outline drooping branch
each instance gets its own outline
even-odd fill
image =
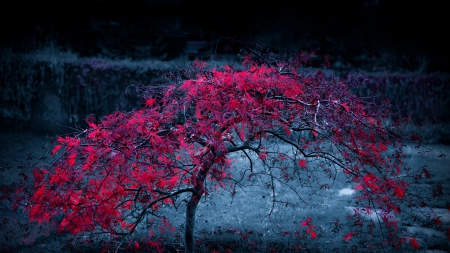
[[[302,148],[298,145],[290,140],[271,130],[267,130],[265,131],[273,135],[283,141],[291,145],[297,149],[305,158],[317,157],[318,155],[323,158],[330,161],[335,164],[342,168],[345,168],[344,164],[341,163],[339,159],[335,156],[329,153],[325,152],[313,152],[309,154],[306,154]]]
[[[163,191],[156,190],[154,191],[165,195],[165,196],[159,198],[149,203],[147,207],[143,209],[141,213],[137,219],[134,223],[134,225],[128,234],[130,234],[130,235],[134,232],[136,228],[143,219],[150,208],[152,208],[152,206],[168,198],[171,198],[180,194],[187,192],[191,192],[195,194],[196,192],[197,191],[193,188],[187,188],[185,189],[177,190],[177,191],[170,193],[163,192]]]

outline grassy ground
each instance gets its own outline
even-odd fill
[[[215,250],[225,253],[227,249],[233,252],[384,252],[388,249],[382,249],[375,245],[372,249],[364,248],[360,242],[370,243],[364,235],[354,238],[349,242],[343,241],[343,236],[350,232],[351,224],[347,217],[352,214],[352,209],[356,206],[352,197],[355,193],[342,176],[338,176],[333,188],[315,193],[303,187],[299,193],[310,205],[304,205],[291,190],[284,188],[277,184],[277,199],[301,204],[295,208],[277,204],[269,217],[272,205],[272,193],[257,179],[243,181],[243,188],[237,188],[233,198],[230,189],[206,196],[197,208],[196,229],[197,248],[199,252],[211,252]],[[450,190],[450,146],[431,144],[419,150],[409,146],[405,150],[405,165],[413,169],[422,169],[425,165],[432,175],[431,181],[413,185],[411,189],[415,193],[432,192],[430,183],[441,183],[444,194],[441,200],[433,202],[434,212],[431,217],[438,216],[443,223],[441,229],[434,229],[410,219],[406,219],[400,226],[400,230],[416,237],[422,249],[433,250],[429,252],[449,252],[450,244],[445,234],[450,222],[450,212],[448,208],[450,201],[448,194]],[[0,226],[0,247],[13,252],[36,252],[36,248],[42,252],[68,252],[93,250],[92,245],[84,246],[75,242],[67,243],[71,237],[54,233],[51,226],[27,224],[26,219],[22,218],[14,222],[10,213],[4,212]],[[52,136],[37,135],[27,132],[17,132],[13,131],[0,133],[0,141],[3,150],[0,157],[1,164],[15,167],[26,155],[42,156],[51,148],[50,141]],[[163,212],[177,231],[163,233],[167,243],[166,251],[175,252],[182,249],[182,236],[184,218],[184,207],[182,204],[178,209],[168,208]],[[305,228],[299,224],[309,217],[313,220],[318,237],[314,239],[305,234]],[[239,171],[247,167],[244,161],[236,157],[235,171]],[[16,178],[10,174],[3,174],[1,184],[6,185]],[[104,245],[106,238],[98,237],[93,245]],[[148,235],[148,229],[138,232],[137,237]],[[29,245],[27,239],[37,236],[37,240]],[[412,247],[403,247],[402,252],[408,252]],[[234,172],[234,178],[239,178],[238,172]],[[383,236],[378,232],[375,236]],[[374,217],[364,217],[369,220]]]

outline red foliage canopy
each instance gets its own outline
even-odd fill
[[[225,178],[229,178],[232,161],[229,156],[232,152],[242,152],[251,160],[249,153],[256,153],[261,161],[273,160],[287,162],[279,158],[289,156],[292,168],[300,168],[304,170],[343,171],[359,190],[359,203],[364,207],[383,210],[383,221],[389,226],[396,225],[388,213],[401,211],[396,202],[404,197],[407,184],[399,178],[402,154],[400,139],[397,129],[383,126],[388,118],[388,101],[357,97],[351,93],[349,85],[341,80],[327,77],[320,71],[313,73],[298,73],[295,64],[280,64],[276,67],[269,67],[265,64],[257,65],[247,59],[245,70],[236,70],[226,66],[220,69],[207,69],[203,64],[196,62],[191,67],[194,78],[169,85],[159,94],[146,93],[144,107],[128,113],[116,112],[106,116],[99,123],[89,122],[89,127],[73,136],[61,137],[51,153],[58,158],[51,166],[33,168],[33,190],[22,189],[24,193],[16,195],[16,201],[25,201],[30,218],[42,222],[60,214],[64,217],[59,226],[61,230],[69,230],[74,233],[85,231],[100,230],[116,234],[132,233],[147,214],[155,212],[164,204],[173,204],[177,195],[188,192],[198,197],[206,191],[205,180],[225,186]],[[274,138],[295,150],[290,154],[284,153],[268,144]],[[305,223],[313,238],[316,234],[309,223]],[[410,242],[414,249],[418,247],[417,241],[411,238]],[[350,240],[354,234],[350,233],[343,239]]]

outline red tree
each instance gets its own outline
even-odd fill
[[[230,171],[232,163],[230,154],[239,152],[250,161],[249,176],[254,175],[253,161],[258,158],[264,166],[271,166],[267,173],[263,173],[272,190],[274,179],[290,183],[296,180],[307,181],[321,189],[327,188],[315,173],[331,178],[336,172],[344,172],[350,182],[359,190],[358,201],[362,208],[355,211],[354,219],[363,211],[384,210],[378,214],[390,232],[388,238],[392,244],[407,241],[414,247],[419,247],[415,239],[397,236],[395,232],[396,221],[390,216],[391,212],[401,212],[398,203],[406,197],[408,184],[401,179],[402,135],[394,126],[384,126],[389,116],[389,102],[373,98],[362,98],[352,95],[350,84],[335,78],[327,78],[323,72],[301,73],[298,69],[309,59],[303,54],[289,56],[283,61],[249,50],[241,71],[228,66],[218,69],[207,69],[204,63],[197,62],[173,76],[175,80],[167,85],[140,87],[145,101],[145,107],[128,113],[118,112],[105,116],[101,122],[88,122],[90,127],[71,136],[60,137],[51,153],[58,158],[51,166],[33,167],[32,185],[20,184],[13,197],[14,204],[24,204],[30,219],[40,222],[62,215],[59,228],[73,233],[96,231],[122,235],[132,234],[140,224],[164,205],[175,205],[180,194],[190,194],[186,209],[185,234],[185,252],[194,252],[194,228],[196,207],[203,195],[218,186],[226,187],[233,184]],[[311,236],[315,237],[313,222],[309,219],[301,224],[307,227]],[[292,147],[292,152],[287,153],[278,148],[281,144]],[[353,231],[342,239],[349,240],[359,231]],[[280,171],[273,171],[273,164],[279,164]]]

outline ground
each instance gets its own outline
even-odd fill
[[[348,185],[341,181],[337,182],[332,189],[324,192],[321,197],[315,197],[316,207],[312,208],[301,206],[294,209],[277,206],[270,217],[265,217],[269,211],[271,206],[270,192],[256,182],[247,181],[245,188],[238,188],[232,200],[230,191],[223,191],[219,193],[212,193],[210,197],[205,197],[198,207],[196,229],[196,235],[200,242],[200,246],[207,250],[225,240],[232,240],[231,247],[236,244],[263,244],[275,247],[294,247],[295,241],[304,248],[316,249],[322,252],[338,251],[342,249],[350,250],[357,245],[356,240],[348,243],[341,240],[348,231],[346,216],[352,214],[352,210],[355,204],[352,198],[355,194],[352,185]],[[434,215],[439,216],[444,225],[450,224],[450,212],[445,205],[450,202],[447,192],[450,191],[450,176],[448,165],[450,161],[450,146],[435,144],[429,144],[419,150],[413,147],[404,148],[406,156],[404,160],[407,166],[413,169],[427,168],[433,176],[431,180],[442,184],[447,203],[441,202],[440,206],[435,206]],[[55,136],[38,134],[30,132],[10,131],[0,132],[0,142],[4,148],[0,155],[0,164],[15,167],[28,156],[45,157],[52,146],[50,142]],[[443,228],[439,231],[428,227],[421,227],[413,221],[405,221],[401,229],[417,238],[421,246],[425,249],[447,250],[450,245]],[[300,241],[292,240],[292,234],[283,236],[283,231],[303,230],[299,223],[303,221],[310,216],[317,226],[318,239],[313,240],[308,236]],[[184,205],[176,211],[170,208],[165,213],[173,225],[182,232],[184,217]],[[40,238],[40,246],[46,253],[48,248],[62,247],[61,239],[64,235],[54,235],[48,238]],[[14,237],[12,231],[19,233],[19,228],[11,229],[3,224],[0,232],[2,236]],[[1,185],[6,185],[18,178],[10,174],[3,173]],[[277,194],[287,199],[294,199],[294,193],[283,190]],[[418,192],[431,190],[428,184],[420,184],[413,187]],[[168,233],[171,244],[178,245],[177,237],[176,233]],[[26,227],[27,233],[42,233],[42,228],[35,230]],[[36,245],[30,248],[21,242],[23,252],[33,249]],[[236,169],[246,164],[237,161]],[[375,217],[365,217],[370,220]],[[428,251],[432,252],[446,252],[444,251]],[[23,220],[20,224],[26,224]]]

